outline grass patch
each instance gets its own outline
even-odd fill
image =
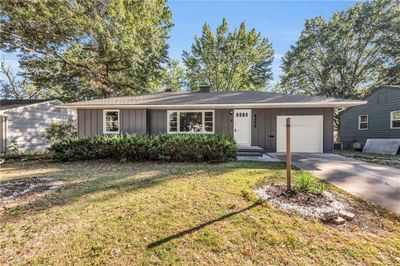
[[[397,168],[400,168],[400,155],[386,155],[378,154],[364,153],[360,151],[348,150],[343,150],[341,151],[335,151],[335,154],[336,153],[343,156],[350,157],[364,161],[381,165],[389,166]]]
[[[45,197],[32,198],[28,203],[24,201],[0,210],[0,264],[143,264],[147,265],[162,264],[249,264],[364,264],[397,264],[400,256],[400,223],[385,213],[379,218],[384,228],[378,232],[345,232],[333,227],[328,227],[318,222],[304,219],[297,215],[277,208],[267,203],[258,201],[252,189],[263,180],[279,183],[285,183],[284,164],[275,164],[244,162],[234,162],[219,164],[145,163],[120,163],[104,161],[64,163],[18,162],[4,164],[0,169],[0,184],[13,179],[47,177],[65,182],[66,186],[59,191]],[[358,207],[375,215],[374,211],[360,202]]]

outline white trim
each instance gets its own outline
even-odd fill
[[[252,122],[252,113],[251,109],[234,109],[233,116],[234,121],[233,126],[233,131],[234,138],[238,145],[251,146],[252,127],[251,120]],[[249,114],[248,117],[248,127],[247,125],[248,131],[248,138],[246,143],[238,142],[237,135],[237,130],[235,126],[236,114],[242,112],[246,112]]]
[[[113,105],[111,104],[91,104],[87,105],[83,104],[66,104],[57,106],[61,108],[80,109],[107,108],[117,108],[122,109],[126,108],[133,109],[167,109],[182,110],[187,110],[187,108],[194,108],[194,110],[203,109],[245,109],[268,108],[298,108],[311,107],[315,108],[319,107],[324,108],[345,107],[349,107],[361,105],[367,103],[367,101],[359,101],[355,102],[354,101],[350,102],[330,102],[326,103],[320,102],[294,103],[256,103],[234,104],[203,104],[161,105],[150,105],[120,104]]]
[[[215,110],[206,110],[202,109],[200,110],[168,110],[167,113],[167,120],[166,118],[167,124],[167,133],[170,134],[215,134]],[[202,131],[200,132],[180,132],[180,122],[179,115],[180,113],[184,113],[186,112],[201,112],[202,114]],[[205,112],[212,112],[213,116],[212,127],[212,132],[206,132],[205,129]],[[169,117],[171,113],[173,113],[176,112],[177,114],[177,132],[171,132],[170,129]]]
[[[281,117],[285,122],[286,118],[292,118],[291,125],[292,129],[291,132],[291,142],[292,152],[310,152],[308,151],[296,151],[294,147],[295,143],[295,135],[294,128],[299,126],[301,125],[296,125],[296,121],[293,121],[295,117],[302,118],[307,118],[311,117],[313,118],[317,118],[320,123],[319,133],[320,139],[318,140],[319,142],[319,148],[318,153],[323,153],[324,151],[324,116],[322,115],[277,115],[276,124],[276,150],[278,153],[281,152],[286,152],[286,122],[284,125],[283,130],[280,127],[279,121]],[[284,148],[277,146],[282,143],[283,141],[285,144],[283,147]],[[311,153],[312,153],[316,151],[312,151]]]
[[[362,114],[364,115],[359,115],[358,118],[358,130],[368,130],[369,126],[369,118],[368,114]],[[362,128],[360,127],[361,123],[361,116],[362,117],[365,116],[367,117],[367,121],[366,122],[362,122],[363,123],[367,123],[367,128]]]
[[[395,110],[397,111],[391,111],[390,114],[390,129],[400,129],[400,127],[393,127],[393,113],[396,112],[400,112],[400,110]],[[394,120],[397,121],[399,120]]]
[[[121,129],[120,128],[120,110],[116,109],[105,109],[107,110],[103,110],[103,134],[120,134]],[[106,129],[106,112],[117,112],[118,114],[118,132],[107,132]]]

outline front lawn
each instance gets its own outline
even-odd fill
[[[343,156],[350,157],[364,161],[377,164],[400,168],[400,155],[386,155],[378,154],[364,153],[360,151],[348,150],[344,150],[340,151],[336,151],[336,153]]]
[[[400,264],[400,224],[394,217],[356,200],[360,211],[366,212],[380,222],[378,230],[361,229],[356,226],[347,230],[339,227],[325,225],[318,221],[303,218],[293,212],[281,210],[267,202],[260,203],[253,192],[254,188],[265,181],[284,182],[285,172],[282,164],[239,162],[220,164],[143,163],[119,163],[103,161],[98,162],[49,163],[39,162],[21,162],[1,165],[0,170],[0,184],[19,184],[25,180],[51,180],[52,184],[65,184],[50,195],[32,195],[28,193],[5,202],[0,201],[0,264],[149,264],[200,264],[204,265],[261,264],[316,264],[320,265],[345,264]]]

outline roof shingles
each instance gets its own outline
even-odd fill
[[[241,104],[268,104],[291,103],[329,103],[352,102],[357,103],[360,101],[354,101],[341,99],[321,97],[316,96],[296,95],[283,94],[255,91],[239,91],[237,92],[220,92],[202,93],[198,92],[190,93],[182,93],[166,92],[140,95],[136,96],[129,96],[109,98],[86,101],[67,104],[64,106],[89,106],[108,105],[112,106],[117,105],[162,105],[196,105]]]

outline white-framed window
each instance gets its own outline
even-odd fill
[[[119,134],[120,130],[120,114],[119,110],[103,110],[103,133],[106,134]]]
[[[193,133],[214,134],[214,126],[215,114],[214,110],[172,110],[167,112],[167,123],[168,133]]]
[[[393,129],[400,129],[400,110],[398,111],[392,111],[390,114],[390,128]]]
[[[359,115],[358,118],[358,129],[361,130],[367,130],[368,128],[368,115]]]

